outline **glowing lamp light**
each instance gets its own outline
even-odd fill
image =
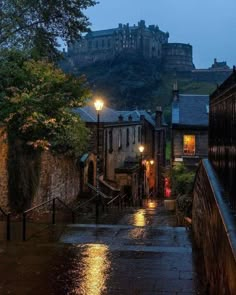
[[[144,146],[140,145],[142,146],[139,146],[139,149],[140,153],[143,153],[144,149]]]
[[[148,202],[148,208],[151,209],[155,209],[157,207],[157,203],[155,201],[151,200]]]
[[[103,107],[104,103],[101,99],[97,99],[94,103],[95,108],[97,111],[101,111]]]
[[[153,165],[154,165],[154,160],[150,160],[150,164]]]

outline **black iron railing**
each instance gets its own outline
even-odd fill
[[[55,224],[56,222],[56,201],[57,201],[61,204],[68,210],[71,212],[72,222],[73,224],[75,221],[75,214],[76,214],[74,210],[57,197],[52,199],[51,199],[40,204],[23,212],[22,217],[22,238],[24,242],[26,239],[26,235],[27,219],[27,215],[32,212],[39,209],[40,208],[51,203],[52,205],[51,209],[52,213],[51,218],[52,224]]]
[[[209,131],[209,158],[213,166],[216,171],[223,186],[230,204],[233,209],[236,210],[236,73],[234,72],[210,97]]]
[[[10,218],[11,214],[10,213],[6,213],[0,206],[0,211],[2,214],[6,219],[6,239],[9,241],[11,237],[11,233]]]
[[[112,199],[112,197],[107,195],[104,193],[100,191],[99,192],[98,191],[99,195],[105,199]],[[97,188],[92,185],[88,183],[87,182],[87,186],[95,192],[97,192]]]
[[[106,204],[108,207],[115,203],[118,204],[118,207],[121,208],[124,206],[124,199],[128,196],[125,194],[120,194],[120,193],[116,196]]]

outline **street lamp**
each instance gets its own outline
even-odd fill
[[[143,190],[143,180],[144,182],[143,177],[143,163],[142,165],[143,157],[142,157],[144,150],[144,146],[142,145],[140,145],[138,149],[139,149],[140,155],[140,183],[141,187],[140,192],[140,205],[142,204]]]
[[[150,160],[150,165],[154,165],[154,160]]]
[[[104,103],[101,99],[97,99],[94,103],[95,108],[97,112],[97,149],[96,166],[96,203],[96,224],[98,223],[99,215],[99,178],[99,167],[100,163],[99,152],[99,136],[100,112],[102,110]]]

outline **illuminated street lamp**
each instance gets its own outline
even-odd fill
[[[142,164],[143,158],[144,146],[142,145],[140,145],[138,149],[139,149],[140,155],[140,186],[141,184],[140,193],[140,205],[142,204],[143,190],[143,184],[144,186],[143,181],[144,181],[143,176],[143,162]]]
[[[94,103],[95,108],[97,112],[97,150],[96,165],[97,169],[96,170],[96,224],[98,223],[99,215],[99,178],[99,167],[100,163],[99,150],[99,136],[100,114],[100,110],[101,112],[104,104],[104,103],[101,99],[97,99]]]
[[[140,144],[139,149],[141,156],[142,158],[142,154],[144,151],[144,147],[145,146],[141,145]]]

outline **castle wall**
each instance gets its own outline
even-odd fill
[[[88,33],[81,41],[72,45],[68,45],[68,55],[71,57],[76,57],[76,60],[83,64],[85,64],[112,59],[117,54],[128,51],[129,52],[139,53],[148,58],[154,58],[161,59],[162,55],[162,44],[168,43],[169,34],[160,31],[158,27],[153,25],[148,27],[147,28],[144,21],[140,21],[138,26],[129,26],[129,24],[125,25],[120,24],[118,28],[98,31]]]
[[[188,44],[178,43],[170,43],[162,45],[162,50],[163,60],[164,70],[168,71],[173,70],[190,71],[194,69],[194,67],[192,57],[192,46]]]

